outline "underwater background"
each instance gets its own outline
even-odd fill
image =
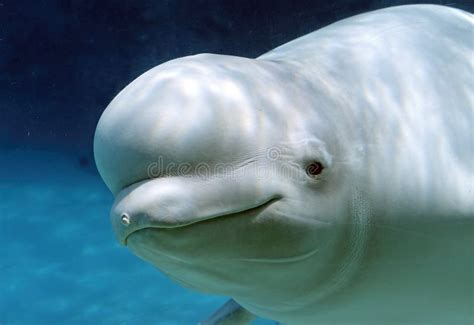
[[[109,213],[113,197],[99,177],[93,160],[92,143],[95,127],[102,112],[115,95],[134,79],[147,70],[170,59],[200,53],[214,53],[255,57],[277,46],[336,21],[360,13],[395,5],[427,2],[378,0],[368,1],[347,0],[339,1],[280,0],[268,1],[246,0],[130,1],[108,0],[98,1],[60,0],[0,1],[0,229],[0,325],[13,324],[194,324],[212,314],[228,298],[201,294],[181,288],[150,265],[140,260],[116,242],[109,220]],[[429,1],[473,12],[473,0],[453,1]],[[253,324],[271,324],[275,322],[260,319]]]

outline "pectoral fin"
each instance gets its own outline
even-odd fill
[[[223,305],[212,315],[207,319],[199,323],[199,325],[242,325],[251,324],[249,323],[257,317],[251,313],[238,304],[234,299],[230,299]]]

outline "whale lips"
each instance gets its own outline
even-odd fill
[[[196,218],[195,220],[183,223],[172,223],[168,222],[162,223],[157,222],[142,227],[138,227],[132,231],[127,234],[125,238],[123,238],[123,244],[127,246],[127,239],[132,235],[136,234],[142,230],[151,229],[161,229],[159,230],[182,228],[191,226],[195,224],[206,222],[211,222],[215,219],[218,219],[234,217],[241,214],[245,214],[249,213],[258,214],[272,204],[280,199],[280,197],[272,198],[264,203],[257,206],[245,209],[240,211],[220,214],[208,217]],[[127,213],[123,213],[121,217],[122,222],[124,227],[128,227],[133,220]],[[126,220],[124,223],[124,216],[126,216]]]

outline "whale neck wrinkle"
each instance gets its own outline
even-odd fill
[[[345,234],[341,240],[343,253],[341,259],[338,263],[334,273],[332,273],[318,289],[318,294],[311,296],[311,303],[315,305],[324,299],[337,294],[343,292],[345,288],[357,274],[367,252],[367,246],[370,239],[370,226],[373,215],[373,209],[367,194],[359,186],[352,185],[350,192],[349,214],[347,220],[347,226]]]
[[[303,315],[313,313],[320,308],[324,308],[327,301],[349,290],[354,278],[358,276],[368,251],[368,244],[371,237],[371,222],[374,212],[371,202],[367,198],[367,193],[356,185],[352,185],[349,191],[349,212],[346,220],[338,225],[334,232],[334,236],[337,236],[335,249],[331,247],[332,257],[327,262],[327,266],[322,273],[318,272],[314,274],[316,280],[311,286],[313,290],[295,297],[269,305],[263,300],[251,301],[244,297],[234,297],[240,304],[249,310],[259,314],[273,313],[286,315],[296,313]]]

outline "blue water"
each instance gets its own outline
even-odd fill
[[[137,258],[116,242],[108,218],[109,210],[114,198],[102,182],[92,165],[80,166],[77,157],[63,153],[35,150],[2,150],[0,154],[1,163],[0,176],[0,209],[3,213],[1,220],[0,270],[2,277],[0,288],[0,324],[165,324],[194,324],[211,315],[227,298],[200,294],[182,288],[168,279],[155,268]],[[259,320],[254,324],[273,324],[273,322]]]

